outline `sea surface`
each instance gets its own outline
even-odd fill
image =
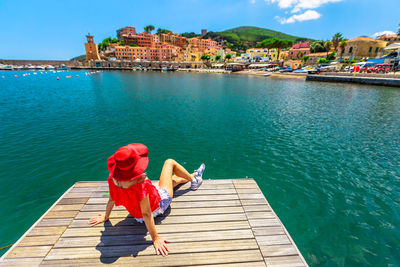
[[[383,87],[313,82],[222,74],[115,72],[100,72],[87,77],[83,71],[37,74],[21,72],[0,72],[0,247],[13,243],[77,180],[107,180],[106,160],[118,148],[129,143],[138,142],[146,144],[150,150],[149,178],[157,179],[165,159],[174,158],[191,172],[203,162],[207,165],[204,177],[214,179],[251,177],[255,179],[270,203],[286,227],[310,266],[400,266],[400,89]]]

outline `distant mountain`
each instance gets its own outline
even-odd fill
[[[313,39],[295,36],[272,30],[263,28],[247,26],[242,26],[235,28],[231,29],[220,32],[211,32],[207,33],[204,38],[208,38],[209,37],[215,40],[224,40],[227,46],[234,50],[245,50],[251,47],[256,46],[257,42],[260,42],[265,39],[274,38],[287,39],[291,40],[295,43],[309,40]]]

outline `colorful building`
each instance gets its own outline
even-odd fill
[[[378,40],[367,37],[359,37],[348,41],[342,55],[343,58],[355,59],[368,58],[375,58],[383,55],[384,49],[387,45],[387,41]]]
[[[128,26],[117,30],[117,37],[119,40],[123,40],[123,35],[136,35],[136,31],[135,27]]]
[[[263,59],[268,58],[268,49],[266,48],[251,48],[246,50],[246,53],[251,61],[255,60],[256,61]]]
[[[219,49],[222,47],[217,42],[209,38],[210,39],[203,39],[196,37],[189,39],[189,44],[196,48],[201,52],[202,52],[206,49],[214,48],[215,49]]]
[[[310,45],[309,41],[301,43],[296,44],[295,43],[289,51],[289,58],[294,58],[296,59],[304,56],[305,55],[309,55],[310,53]]]
[[[159,36],[159,40],[160,42],[164,42],[177,46],[182,47],[182,48],[187,46],[187,39],[184,37],[174,33],[168,32],[170,33],[161,33],[157,36]]]
[[[169,61],[173,60],[173,49],[169,48],[159,48],[145,47],[123,46],[115,46],[115,55],[117,60],[139,60],[144,61],[142,60],[153,61]]]
[[[395,42],[400,42],[400,35],[394,34],[384,34],[386,35],[382,35],[377,38],[379,40],[388,42],[388,44],[397,43]]]
[[[93,36],[89,35],[86,36],[87,40],[87,43],[85,43],[86,57],[86,59],[87,61],[92,60],[100,60],[100,57],[98,51],[98,47],[94,42]]]
[[[153,39],[152,34],[145,32],[140,33],[134,35],[130,34],[126,34],[122,35],[123,40],[125,44],[125,45],[129,45],[134,44],[140,47],[151,47],[153,42]]]

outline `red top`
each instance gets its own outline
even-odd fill
[[[108,181],[109,186],[110,198],[114,201],[116,206],[123,205],[129,213],[136,218],[143,218],[140,207],[140,201],[144,199],[148,194],[151,210],[152,212],[158,208],[159,208],[159,203],[161,200],[161,198],[156,187],[153,185],[149,179],[145,179],[145,180],[139,183],[134,184],[130,188],[126,189],[120,188],[115,185],[113,181],[111,176],[109,176]]]

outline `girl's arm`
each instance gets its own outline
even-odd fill
[[[92,226],[94,226],[98,224],[102,223],[108,220],[110,216],[112,210],[114,206],[114,202],[110,197],[109,199],[106,207],[106,211],[105,214],[99,214],[96,216],[90,219],[88,223],[89,224]]]
[[[168,256],[168,249],[165,243],[169,242],[163,239],[164,238],[159,237],[156,230],[155,225],[154,219],[152,214],[148,195],[140,202],[140,206],[143,218],[144,221],[148,231],[153,241],[153,244],[157,254],[158,255]]]

